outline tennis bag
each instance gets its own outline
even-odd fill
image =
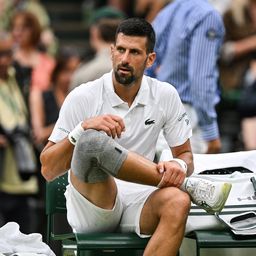
[[[232,183],[232,188],[224,208],[218,216],[208,214],[202,209],[192,203],[186,226],[186,233],[196,230],[210,230],[231,229],[235,234],[244,235],[256,235],[256,189],[255,185],[256,173],[256,150],[251,151],[228,153],[224,153],[211,155],[205,154],[194,154],[195,171],[194,176],[214,181],[228,182]]]

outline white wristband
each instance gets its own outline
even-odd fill
[[[182,168],[185,173],[187,173],[187,165],[185,161],[179,158],[174,158],[169,161],[174,161],[178,163]]]
[[[83,134],[84,130],[82,126],[82,123],[84,122],[81,122],[68,134],[68,138],[71,144],[72,143],[74,145],[76,145],[76,143],[81,136]]]

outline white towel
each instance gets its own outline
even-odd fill
[[[43,254],[39,253],[41,254],[35,253],[20,253],[8,254],[4,254],[0,253],[0,256],[48,256],[44,254]]]
[[[45,256],[56,256],[49,246],[43,242],[42,241],[42,235],[38,233],[34,233],[30,234],[27,235],[20,232],[18,223],[13,222],[8,222],[8,223],[1,227],[0,230],[0,251],[1,253],[10,254],[21,253],[16,255],[32,256],[36,255]]]

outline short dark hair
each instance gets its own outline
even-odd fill
[[[116,34],[115,39],[116,41],[118,33],[122,33],[125,35],[130,36],[134,36],[147,37],[147,42],[146,49],[147,53],[153,52],[154,51],[155,41],[155,32],[151,24],[144,19],[135,17],[137,18],[130,18],[126,19],[120,23],[116,31]]]

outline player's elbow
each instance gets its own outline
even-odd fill
[[[51,174],[51,173],[46,167],[42,166],[41,168],[41,172],[42,176],[46,179],[45,180],[49,182],[50,181],[54,180],[55,177],[52,175]]]
[[[45,153],[43,151],[40,156],[41,168],[41,173],[43,177],[44,177],[46,181],[50,181],[54,180],[55,177],[54,176],[52,172],[50,167],[49,166],[49,162]]]

